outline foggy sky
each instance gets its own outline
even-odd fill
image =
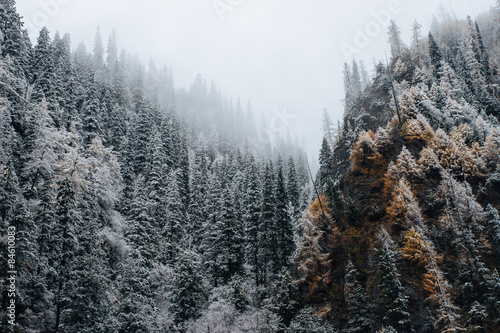
[[[209,84],[213,79],[218,88],[235,99],[240,97],[244,106],[249,98],[256,114],[264,112],[272,119],[274,113],[285,114],[285,121],[280,128],[286,128],[303,140],[310,156],[317,156],[321,140],[321,112],[326,107],[334,120],[341,119],[343,111],[342,100],[344,96],[342,77],[343,63],[352,61],[351,57],[364,61],[371,74],[374,60],[385,59],[385,52],[390,53],[387,42],[386,26],[382,26],[386,18],[395,19],[401,29],[405,43],[410,44],[410,29],[414,18],[423,25],[423,35],[427,34],[434,14],[439,18],[439,1],[431,0],[240,0],[17,0],[17,7],[31,33],[31,39],[35,41],[39,31],[45,24],[53,36],[55,32],[70,33],[74,49],[82,40],[92,50],[96,27],[100,26],[105,48],[112,29],[116,29],[119,45],[132,53],[137,53],[146,64],[151,56],[158,66],[166,65],[173,69],[176,86],[189,87],[199,72]],[[448,11],[454,11],[460,20],[470,14],[474,18],[494,5],[495,0],[452,0],[442,2]],[[367,31],[371,36],[367,38],[359,37],[359,31]]]

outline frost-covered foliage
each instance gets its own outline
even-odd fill
[[[309,198],[310,184],[305,153],[300,147],[280,137],[272,138],[257,132],[251,104],[245,110],[239,101],[226,98],[213,83],[209,90],[200,75],[188,90],[174,87],[172,72],[169,68],[158,69],[152,61],[147,68],[124,50],[119,55],[116,34],[110,36],[106,53],[98,29],[91,54],[82,43],[72,52],[70,35],[52,35],[44,27],[33,47],[12,0],[0,1],[0,246],[1,280],[6,278],[8,228],[16,227],[18,254],[16,264],[18,286],[16,332],[170,332],[212,328],[212,332],[273,332],[284,329],[297,310],[292,277],[297,221]],[[5,307],[0,310],[0,327],[6,327]],[[289,297],[284,300],[272,296],[267,289]],[[0,303],[7,304],[9,300],[7,293],[0,293]],[[324,161],[327,177],[331,172],[328,155]],[[334,132],[330,123],[327,132]]]
[[[371,83],[361,94],[352,80],[356,77],[354,67],[344,66],[346,99],[342,133],[333,148],[333,174],[312,204],[302,220],[303,236],[300,240],[297,261],[299,274],[297,280],[304,302],[344,331],[369,332],[477,332],[495,332],[499,324],[497,303],[499,251],[498,204],[500,200],[500,146],[499,142],[500,110],[498,63],[500,9],[498,5],[488,13],[479,16],[478,21],[453,19],[442,6],[442,22],[435,20],[429,34],[422,34],[419,22],[413,24],[411,46],[407,47],[401,40],[398,25],[392,20],[388,31],[392,57],[385,63],[377,63]],[[323,241],[324,226],[330,226],[331,242]],[[385,236],[380,239],[378,231],[385,230]]]

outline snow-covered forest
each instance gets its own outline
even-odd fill
[[[500,3],[475,19],[447,17],[435,21],[428,33],[415,20],[411,40],[405,41],[395,20],[388,26],[389,60],[375,64],[373,77],[356,61],[344,65],[345,114],[338,126],[325,109],[323,116],[323,139],[317,175],[310,174],[306,153],[291,136],[271,138],[258,128],[251,104],[229,97],[199,75],[188,89],[175,87],[173,69],[144,63],[132,52],[120,49],[116,33],[103,37],[98,28],[94,43],[89,49],[82,43],[75,47],[69,35],[41,30],[33,46],[13,0],[0,0],[0,282],[0,332],[120,332],[288,332],[497,332],[500,328],[500,117]]]

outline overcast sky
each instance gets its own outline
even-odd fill
[[[388,18],[395,19],[402,31],[405,41],[409,42],[411,24],[415,18],[423,25],[423,31],[428,32],[433,14],[438,15],[439,1],[431,0],[210,0],[17,0],[17,6],[35,41],[37,32],[45,25],[53,35],[57,31],[71,34],[74,49],[82,40],[92,50],[96,27],[100,26],[105,44],[112,29],[116,29],[120,46],[132,53],[137,53],[146,63],[151,56],[159,66],[165,64],[173,69],[177,86],[189,87],[198,72],[209,82],[213,80],[222,91],[235,98],[240,97],[245,105],[249,98],[256,113],[267,113],[269,118],[279,112],[292,133],[296,133],[312,157],[317,155],[321,138],[321,112],[326,107],[334,120],[341,119],[343,111],[342,99],[343,95],[342,71],[343,63],[352,61],[352,57],[365,62],[371,73],[374,59],[383,59],[387,48],[386,22]],[[459,18],[474,17],[494,5],[495,0],[446,0],[442,3],[449,11],[453,10]],[[369,37],[361,36],[360,30],[369,33]]]

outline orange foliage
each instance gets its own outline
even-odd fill
[[[309,211],[313,214],[314,217],[317,217],[321,212],[321,207],[322,207],[325,212],[325,213],[329,211],[330,210],[326,196],[322,194],[319,195],[319,201],[317,197],[314,201],[313,201],[309,207]],[[320,204],[320,199],[321,201],[321,205]]]
[[[422,288],[425,292],[428,297],[428,301],[437,306],[439,301],[439,297],[438,296],[440,291],[438,282],[436,278],[434,273],[431,271],[427,271],[422,277]]]
[[[424,240],[421,234],[418,233],[413,227],[407,231],[404,237],[403,247],[399,250],[403,253],[402,254],[403,259],[408,260],[411,264],[416,266],[420,268],[425,268],[429,263],[429,254]]]
[[[415,197],[411,190],[410,186],[404,177],[395,185],[391,202],[386,211],[389,220],[395,223],[400,223],[401,225],[405,225],[409,227],[416,225],[421,225],[423,221],[421,210]]]
[[[362,132],[359,136],[358,141],[353,145],[351,160],[353,164],[353,169],[361,171],[369,174],[378,169],[382,166],[383,162],[383,157],[378,151],[376,143],[376,137],[372,130],[367,132]]]
[[[421,276],[419,285],[428,297],[428,301],[437,306],[439,301],[440,293],[440,283],[442,286],[445,282],[444,277],[439,269],[436,265],[442,262],[442,257],[435,255],[434,251],[430,254],[429,249],[433,245],[424,240],[423,236],[413,228],[407,231],[404,237],[403,247],[400,249],[403,259],[409,261],[410,267],[414,267],[421,271],[425,271]]]
[[[417,140],[428,141],[432,139],[434,135],[434,133],[432,129],[426,120],[419,117],[416,119],[412,119],[405,123],[402,128],[402,134],[406,136],[407,141],[410,143],[417,141]]]
[[[384,187],[383,191],[386,196],[390,197],[395,186],[398,182],[399,178],[399,172],[395,164],[391,161],[389,164],[388,169],[384,177]]]

